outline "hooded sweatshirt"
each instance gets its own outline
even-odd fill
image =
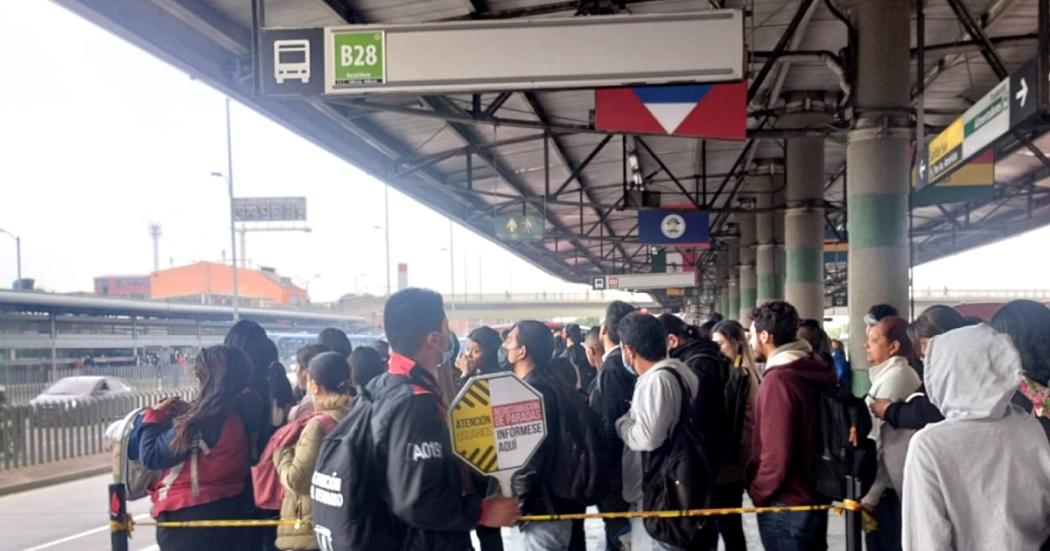
[[[873,416],[873,426],[870,436],[876,442],[878,451],[878,471],[876,479],[870,490],[861,501],[869,505],[877,504],[883,492],[889,487],[899,491],[903,481],[904,460],[910,439],[915,431],[910,429],[896,428]],[[887,399],[893,401],[901,401],[916,392],[922,384],[919,375],[903,356],[894,356],[870,369],[872,385],[865,400],[869,406],[877,399]]]
[[[810,476],[810,468],[818,448],[819,428],[818,395],[819,385],[835,386],[837,381],[834,369],[812,353],[810,345],[801,339],[778,347],[769,357],[756,400],[752,453],[752,459],[748,467],[750,482],[749,494],[756,505],[762,506],[777,502],[793,505],[808,505],[820,502]]]
[[[640,503],[643,497],[642,486],[643,471],[642,452],[653,451],[661,447],[673,432],[681,414],[681,388],[675,377],[667,370],[672,369],[680,375],[690,394],[689,399],[696,398],[699,385],[696,375],[680,360],[666,359],[657,363],[637,379],[629,411],[616,421],[617,434],[625,442],[622,466],[624,500],[629,503]]]
[[[983,324],[955,330],[933,338],[927,348],[926,383],[930,401],[944,413],[946,420],[926,427],[912,438],[905,466],[903,500],[903,542],[905,550],[979,550],[998,549],[1035,550],[1050,536],[1050,446],[1039,422],[1010,402],[1021,380],[1021,359],[1008,336],[996,333],[990,326]]]

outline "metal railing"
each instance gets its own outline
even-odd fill
[[[77,368],[64,366],[54,369],[47,363],[41,362],[34,365],[8,365],[0,364],[0,383],[6,403],[15,405],[26,403],[43,392],[48,386],[63,378],[68,377],[94,375],[118,377],[130,384],[134,391],[160,391],[195,384],[189,365],[165,364],[154,365],[118,364],[107,364]]]
[[[648,296],[640,294],[629,294],[622,291],[593,291],[589,292],[564,293],[560,292],[517,293],[475,293],[448,295],[443,297],[446,304],[452,303],[459,304],[509,304],[532,303],[606,303],[616,300],[624,300],[625,295],[636,301],[648,303],[652,302]]]
[[[11,405],[0,407],[0,471],[9,470],[58,461],[99,454],[109,451],[105,430],[109,424],[122,418],[135,408],[152,405],[167,397],[179,396],[187,400],[191,399],[195,391],[191,386],[167,391],[149,391],[105,398],[92,398],[61,403],[33,405]]]
[[[923,289],[914,289],[913,294],[914,298],[919,300],[934,299],[966,299],[979,300],[1002,299],[1019,299],[1042,300],[1050,299],[1050,289],[952,289],[944,288],[938,289],[927,288]]]

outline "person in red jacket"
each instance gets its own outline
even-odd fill
[[[809,471],[818,448],[819,431],[818,392],[821,385],[835,386],[836,378],[833,368],[814,354],[810,345],[805,340],[796,340],[799,324],[799,315],[792,305],[782,301],[771,301],[753,311],[750,332],[751,345],[757,360],[767,363],[756,400],[751,461],[748,467],[749,494],[757,506],[806,505],[825,503],[816,493]],[[759,531],[765,549],[818,551],[826,549],[827,513],[822,511],[767,513],[758,516]]]
[[[194,372],[200,383],[200,391],[192,402],[186,403],[177,398],[167,399],[146,410],[138,430],[139,459],[146,468],[163,472],[148,488],[152,502],[151,515],[159,521],[242,519],[252,504],[244,499],[245,484],[249,474],[252,436],[260,430],[258,412],[262,403],[258,395],[251,390],[252,370],[251,362],[243,352],[233,347],[220,345],[203,349],[195,361]],[[157,541],[161,550],[185,550],[204,551],[233,549],[242,535],[242,528],[171,528],[157,527]]]

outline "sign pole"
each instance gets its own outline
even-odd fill
[[[126,487],[122,484],[110,484],[108,488],[109,499],[110,503],[109,508],[109,512],[111,536],[111,547],[112,551],[128,551],[129,530],[125,523],[127,522],[126,495]]]
[[[227,95],[225,102],[226,135],[227,147],[227,171],[226,175],[230,205],[230,227],[232,282],[233,294],[232,301],[234,322],[240,319],[239,306],[239,293],[236,236],[236,228],[234,210],[234,199],[232,157],[231,115],[230,114],[230,99]]]

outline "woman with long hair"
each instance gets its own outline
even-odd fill
[[[745,486],[745,467],[750,458],[755,404],[760,380],[744,328],[734,320],[718,321],[711,330],[711,337],[722,356],[728,359],[730,366],[726,384],[726,417],[729,424],[729,432],[738,451],[720,470],[716,484],[714,498],[714,507],[740,507]],[[717,518],[717,527],[728,551],[746,550],[741,520],[738,514]]]
[[[246,355],[236,348],[221,345],[202,349],[192,369],[200,385],[197,395],[189,404],[173,397],[146,410],[139,428],[139,458],[146,468],[163,472],[149,488],[153,506],[151,515],[159,521],[242,519],[249,509],[244,493],[249,474],[251,453],[249,444],[265,423],[257,414],[263,404],[251,387],[252,365]],[[232,549],[242,537],[243,530],[235,528],[171,528],[157,527],[157,540],[161,549],[206,551]]]
[[[351,393],[353,393],[353,388],[364,388],[371,380],[387,371],[386,366],[381,357],[378,351],[370,347],[358,347],[350,354],[349,361],[351,389]]]
[[[1023,372],[1019,395],[1014,401],[1037,416],[1050,417],[1050,347],[1050,310],[1046,306],[1030,300],[1014,300],[1001,307],[991,320],[991,325],[997,332],[1009,335],[1020,355]]]

